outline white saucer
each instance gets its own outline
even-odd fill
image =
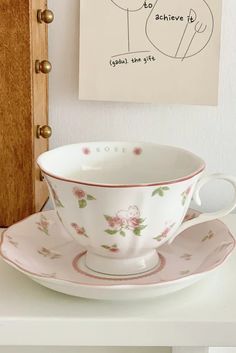
[[[141,275],[131,276],[122,278],[97,274],[86,267],[84,263],[84,256],[85,250],[74,240],[68,235],[58,220],[55,211],[48,211],[36,214],[14,225],[3,233],[1,243],[0,254],[5,261],[35,281],[48,288],[70,295],[96,299],[121,300],[149,298],[171,293],[184,288],[204,278],[207,274],[221,265],[233,250],[235,246],[235,241],[226,225],[218,220],[212,221],[192,227],[179,235],[171,245],[164,245],[158,250],[161,260],[157,267],[150,271]],[[197,212],[191,210],[187,217],[197,217]]]

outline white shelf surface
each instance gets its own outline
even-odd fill
[[[236,250],[232,255],[224,265],[205,279],[191,287],[165,297],[140,301],[118,302],[89,300],[72,297],[51,291],[33,282],[25,276],[0,260],[0,345],[37,346],[129,346],[193,346],[231,347],[236,346]],[[229,215],[224,219],[233,234],[236,234],[236,215]]]

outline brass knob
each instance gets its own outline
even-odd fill
[[[39,23],[43,23],[43,22],[47,24],[49,24],[53,22],[54,18],[54,13],[50,10],[48,9],[42,10],[41,9],[37,11],[37,19]]]
[[[41,138],[40,137],[47,139],[51,137],[52,135],[52,131],[51,127],[47,125],[43,125],[43,126],[38,125],[37,127],[37,131],[36,132],[37,138]]]
[[[35,65],[35,69],[36,73],[41,73],[39,72],[46,74],[50,73],[51,69],[52,71],[52,66],[50,62],[46,60],[41,61],[41,62],[38,60],[36,60]]]

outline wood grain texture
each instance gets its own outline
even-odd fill
[[[38,94],[34,90],[32,73],[33,69],[32,38],[33,34],[32,30],[32,9],[31,2],[36,0],[23,0],[19,1],[11,0],[1,0],[0,5],[0,151],[1,155],[0,162],[0,226],[8,226],[25,217],[39,209],[46,200],[45,192],[42,192],[42,196],[36,206],[35,181],[35,127],[34,117],[35,113],[34,96]],[[44,95],[46,100],[47,93],[45,90]],[[46,114],[41,119],[47,119]],[[45,35],[42,40],[45,41]]]
[[[44,60],[48,58],[48,27],[45,23],[39,24],[37,21],[37,10],[47,8],[47,0],[32,0],[32,50],[33,66],[36,60]],[[36,129],[37,125],[41,125],[48,124],[48,75],[42,74],[36,74],[35,70],[33,70],[33,104],[34,126],[34,136],[36,136]],[[40,170],[36,164],[36,160],[39,155],[48,149],[48,140],[40,138],[41,139],[34,138],[34,162],[35,160],[34,177],[35,182],[34,187],[35,202],[34,200],[35,211],[40,210],[48,196],[46,184],[40,180]]]

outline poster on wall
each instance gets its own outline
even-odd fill
[[[209,105],[217,105],[218,99],[218,91],[221,23],[222,0],[80,0],[80,36],[79,81],[79,99],[84,100],[114,101],[127,102],[143,102],[169,104]]]

